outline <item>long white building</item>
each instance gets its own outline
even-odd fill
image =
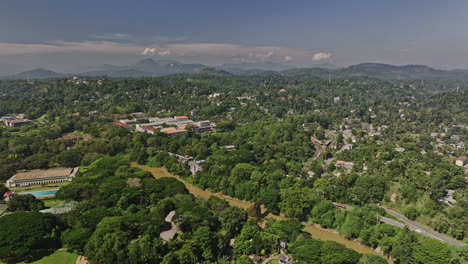
[[[33,185],[50,184],[71,181],[79,169],[78,167],[74,168],[56,168],[44,170],[35,170],[23,172],[20,172],[12,176],[6,183],[6,187],[20,187]]]

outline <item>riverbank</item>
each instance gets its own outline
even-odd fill
[[[140,165],[132,162],[132,166],[151,172],[154,178],[171,177],[177,179],[184,184],[190,193],[201,199],[208,199],[211,195],[227,201],[231,205],[246,209],[252,206],[253,202],[244,201],[224,195],[221,193],[215,193],[202,189],[187,182],[179,176],[168,173],[164,167],[152,167],[145,165]],[[323,240],[328,240],[337,242],[362,254],[372,254],[382,256],[384,256],[370,247],[363,245],[356,241],[346,239],[340,235],[334,230],[325,229],[311,223],[303,222],[304,226],[305,226],[304,231],[312,235],[313,238]],[[276,215],[270,213],[265,217],[270,217],[277,220],[288,220],[289,218],[284,216]],[[391,263],[394,262],[390,259],[386,259]],[[262,213],[266,211],[262,208]]]

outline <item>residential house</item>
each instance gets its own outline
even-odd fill
[[[164,242],[167,242],[175,238],[176,235],[181,232],[177,225],[173,222],[173,218],[175,215],[175,211],[171,211],[165,218],[165,221],[171,224],[171,229],[160,233],[160,237],[162,238]]]
[[[5,201],[9,201],[15,194],[15,192],[9,191],[8,191],[3,194],[3,198]]]
[[[227,150],[229,152],[236,150],[236,149],[235,145],[228,145],[220,147],[223,148]]]
[[[189,168],[190,166],[190,170],[193,176],[194,175],[199,171],[202,171],[202,168],[201,164],[205,163],[205,160],[192,160],[188,162]]]
[[[14,120],[15,119],[14,116],[2,116],[1,118],[0,116],[0,121],[5,121]]]
[[[293,262],[293,258],[289,256],[281,256],[279,259],[279,263],[282,264],[292,264]]]
[[[468,157],[464,156],[459,157],[457,158],[455,163],[457,166],[461,166],[462,167],[468,164]]]
[[[32,123],[32,121],[28,119],[18,119],[16,120],[4,120],[5,125],[8,127],[17,127],[30,124]]]
[[[395,151],[400,152],[404,152],[405,150],[405,149],[401,147],[397,147],[396,146]]]
[[[438,200],[442,202],[450,206],[452,206],[457,202],[453,197],[455,191],[447,189],[446,191],[446,195],[442,198]]]
[[[353,162],[348,162],[340,160],[337,160],[335,163],[335,167],[340,168],[344,168],[346,172],[347,173],[351,172],[353,168],[354,164]]]

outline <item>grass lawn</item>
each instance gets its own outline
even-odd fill
[[[76,261],[79,255],[75,253],[71,253],[65,250],[57,250],[52,254],[34,262],[31,262],[31,264],[75,264]],[[22,262],[21,264],[27,264],[23,262]]]
[[[50,199],[42,199],[42,200],[44,203],[46,207],[53,207],[59,204],[64,203],[64,201],[62,200],[60,200],[52,198]]]
[[[26,187],[13,187],[9,188],[10,190],[15,192],[18,193],[30,192],[39,191],[50,190],[55,189],[59,189],[59,188],[68,184],[70,183],[68,182],[65,182],[61,183],[55,183],[48,186],[57,186],[55,187],[51,187],[39,185],[34,185]]]
[[[277,264],[280,262],[277,260],[272,260],[267,263],[268,264]]]

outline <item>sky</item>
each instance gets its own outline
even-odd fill
[[[105,64],[128,65],[145,58],[152,58],[156,60],[175,60],[185,63],[201,63],[214,66],[226,63],[255,63],[272,62],[301,67],[329,63],[340,66],[346,66],[366,62],[375,62],[399,65],[422,64],[440,68],[468,68],[468,1],[464,0],[351,0],[302,1],[288,0],[238,0],[234,1],[212,0],[141,0],[137,1],[111,0],[2,0],[0,4],[0,75],[9,74],[42,66],[58,72],[76,72],[94,70]]]

